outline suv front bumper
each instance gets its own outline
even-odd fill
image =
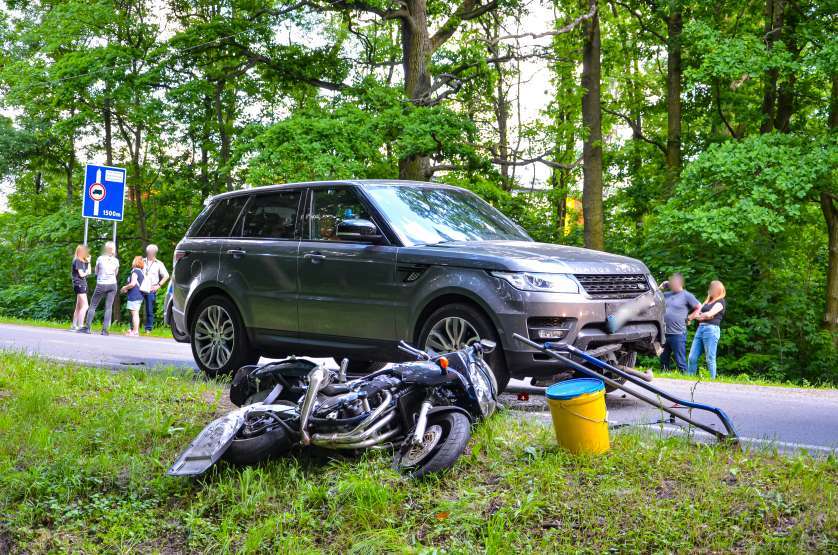
[[[580,349],[589,350],[608,345],[621,344],[624,349],[652,355],[657,354],[664,337],[663,317],[664,305],[662,294],[656,293],[654,305],[641,312],[614,333],[607,333],[606,318],[628,299],[594,299],[584,294],[563,294],[516,291],[506,297],[507,301],[504,310],[496,311],[499,332],[510,374],[517,377],[526,376],[550,376],[563,370],[560,363],[514,339],[513,335],[517,333],[537,342],[547,341],[570,344]]]

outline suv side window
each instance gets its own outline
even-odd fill
[[[370,216],[357,194],[354,190],[345,188],[312,188],[312,197],[311,216],[309,226],[309,240],[340,241],[336,235],[336,229],[339,222],[345,219],[364,219],[371,220]]]
[[[207,218],[201,228],[195,235],[197,237],[228,237],[233,226],[236,222],[243,207],[248,198],[246,195],[238,195],[218,201],[211,213]]]
[[[241,237],[288,239],[293,239],[295,235],[296,221],[301,193],[298,189],[271,194],[257,195],[253,197],[244,214]]]

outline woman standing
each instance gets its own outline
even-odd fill
[[[79,333],[90,333],[90,327],[99,303],[104,299],[105,303],[102,335],[108,335],[108,330],[111,320],[113,302],[117,291],[117,276],[119,268],[119,262],[115,255],[115,245],[111,240],[104,244],[102,255],[97,258],[95,269],[97,282],[91,302],[91,306],[87,314],[85,326],[79,329]]]
[[[131,326],[125,334],[127,336],[139,336],[139,311],[143,301],[143,294],[140,289],[145,278],[143,270],[145,266],[144,259],[140,256],[135,256],[132,263],[132,270],[127,283],[121,290],[122,294],[127,292],[127,307],[131,315]]]
[[[711,281],[707,297],[702,306],[689,316],[690,320],[699,320],[699,325],[691,346],[688,363],[688,374],[696,374],[700,355],[705,354],[706,363],[712,379],[716,379],[716,356],[717,348],[720,337],[720,326],[725,314],[726,306],[726,290],[724,284],[720,281]]]
[[[88,308],[87,285],[87,278],[90,274],[90,256],[89,251],[86,245],[78,245],[75,250],[74,256],[71,267],[71,277],[76,300],[71,329],[76,330],[84,326],[85,317]]]

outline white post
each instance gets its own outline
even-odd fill
[[[83,243],[86,247],[88,243],[88,235],[89,219],[85,217],[84,220],[84,239]]]

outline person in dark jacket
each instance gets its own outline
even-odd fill
[[[75,250],[74,256],[71,267],[71,278],[76,300],[71,329],[76,330],[84,326],[86,314],[89,307],[87,293],[88,289],[87,284],[87,277],[91,274],[90,267],[90,254],[87,245],[78,245]]]
[[[690,351],[688,363],[688,374],[696,374],[700,356],[704,354],[711,379],[715,379],[717,373],[716,362],[716,354],[721,332],[721,323],[724,318],[726,307],[726,290],[724,284],[720,281],[712,281],[709,287],[707,298],[699,310],[691,314],[689,318],[699,321],[699,325],[693,340]]]

